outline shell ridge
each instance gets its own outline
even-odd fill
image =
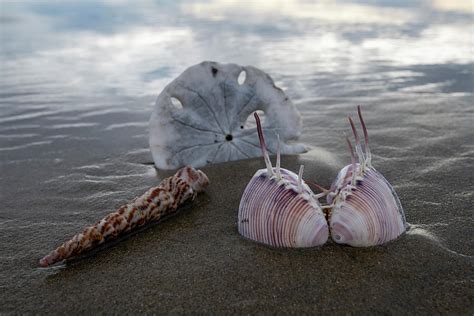
[[[182,82],[182,87],[187,90],[196,94],[197,94],[198,97],[206,106],[214,119],[214,120],[221,131],[222,134],[226,134],[224,130],[220,124],[216,116],[215,112],[207,100],[201,95],[199,91],[195,90],[183,83]]]
[[[198,127],[189,123],[183,122],[180,117],[179,119],[176,115],[171,114],[173,115],[171,115],[174,120],[179,123],[186,128],[191,128],[202,132],[215,134],[216,133],[220,133],[220,131],[216,131],[211,129],[207,129],[203,127]]]
[[[262,240],[264,233],[264,227],[265,223],[263,223],[263,219],[267,212],[268,195],[267,193],[269,181],[269,179],[265,174],[261,174],[259,178],[261,182],[260,185],[260,190],[256,192],[256,196],[261,197],[260,199],[255,199],[259,203],[256,214],[257,216],[255,223],[256,225],[254,230],[255,236],[258,240]]]
[[[354,213],[358,212],[364,215],[361,219],[367,229],[368,235],[365,237],[369,240],[377,240],[379,232],[385,232],[381,228],[380,224],[382,221],[380,214],[377,210],[385,209],[385,206],[379,203],[381,202],[377,198],[378,194],[372,190],[370,185],[366,184],[358,190],[359,194],[353,196],[352,203],[349,203]],[[374,208],[374,204],[378,206],[377,208]]]
[[[276,204],[280,206],[277,209],[277,221],[275,226],[278,233],[278,237],[276,240],[275,244],[281,247],[284,247],[288,244],[285,237],[287,224],[286,223],[288,219],[288,210],[294,194],[291,190],[287,190],[282,182],[279,186],[280,195],[278,196],[278,200]]]
[[[276,198],[280,190],[280,188],[276,183],[275,179],[273,177],[269,179],[269,185],[271,188],[266,197],[267,202],[265,206],[268,214],[265,220],[267,222],[266,229],[266,237],[265,242],[270,245],[274,240],[270,236],[272,228],[276,226],[274,222],[270,220],[274,217],[276,212],[278,212],[279,208],[275,208],[275,205],[277,205],[277,200]]]
[[[231,126],[230,119],[228,114],[227,105],[227,99],[226,88],[227,86],[228,74],[222,83],[222,89],[224,102],[223,109],[224,107],[225,117],[227,120],[227,133],[230,133],[231,131]],[[217,101],[215,104],[219,104]]]
[[[284,225],[283,227],[282,220],[284,219],[284,215],[287,208],[287,203],[280,204],[282,201],[287,202],[287,197],[290,193],[275,181],[278,189],[277,193],[274,197],[274,204],[280,206],[276,208],[273,213],[272,211],[273,217],[273,225],[272,229],[274,238],[273,239],[273,243],[277,246],[284,246],[284,241],[281,237],[284,230]]]
[[[295,234],[294,238],[297,245],[301,247],[304,246],[312,246],[308,241],[312,239],[311,237],[316,229],[314,226],[313,229],[307,230],[306,228],[308,225],[308,220],[313,219],[313,215],[316,214],[316,210],[312,208],[312,206],[308,203],[304,202],[308,202],[302,198],[300,204],[301,211],[299,214],[299,219],[295,226]],[[312,225],[316,223],[311,222]]]
[[[244,112],[249,104],[254,104],[252,103],[251,103],[256,96],[256,94],[252,94],[246,103],[239,111],[236,116],[240,118],[241,114],[247,112]],[[249,114],[244,118],[246,118],[255,110],[251,110]]]
[[[386,187],[390,190],[390,194],[386,194],[385,192],[380,192],[380,195],[384,197],[384,205],[389,211],[388,213],[390,221],[385,221],[387,234],[387,239],[392,239],[397,237],[400,233],[399,228],[397,231],[398,225],[396,225],[392,230],[392,226],[387,223],[398,223],[398,219],[400,218],[400,212],[398,208],[397,202],[390,184],[386,180],[379,172],[374,169],[374,178],[376,178],[379,184],[380,191],[382,187]],[[403,216],[401,220],[403,224]]]
[[[371,245],[380,244],[398,237],[403,231],[399,226],[399,221],[403,223],[403,218],[398,207],[396,198],[397,196],[393,194],[393,190],[387,180],[377,171],[373,167],[369,167],[362,174],[362,179],[358,181],[356,189],[349,194],[348,184],[342,188],[339,193],[343,200],[337,200],[333,210],[331,221],[341,220],[346,217],[346,221],[351,221],[353,227],[361,227],[360,232],[353,238],[360,241],[348,241],[350,245],[361,246],[366,244]],[[359,235],[366,230],[367,234]],[[337,216],[338,213],[347,215]]]
[[[291,245],[295,247],[299,247],[304,246],[298,242],[305,236],[298,235],[301,233],[305,233],[305,230],[300,231],[300,226],[304,223],[302,223],[307,213],[311,213],[311,209],[305,204],[305,200],[301,198],[295,199],[296,201],[294,207],[294,216],[291,222]]]
[[[200,110],[205,111],[208,115],[206,116],[213,115],[211,108],[207,105],[207,101],[196,91],[187,86],[182,80],[178,80],[171,83],[169,87],[170,89],[174,88],[173,94],[168,92],[168,87],[165,88],[163,97],[167,97],[165,101],[168,107],[168,110],[172,118],[177,115],[188,116],[191,118],[190,122],[197,122],[203,126],[208,126],[210,125],[216,128],[218,133],[224,133],[217,120],[203,120],[200,116]],[[175,109],[171,102],[171,98],[176,98],[182,103],[183,107],[182,109]],[[159,103],[161,95],[157,98],[157,104]],[[191,103],[193,107],[186,105]],[[190,91],[193,95],[189,95]]]
[[[299,212],[298,204],[302,201],[296,197],[291,199],[289,203],[286,208],[284,226],[283,224],[284,231],[283,235],[285,239],[285,245],[288,247],[295,247],[294,234],[295,236],[295,222],[298,222]]]
[[[239,232],[245,237],[275,247],[310,247],[318,245],[327,240],[328,233],[327,224],[318,202],[314,199],[308,186],[305,182],[300,194],[293,182],[297,182],[296,175],[285,169],[281,168],[281,179],[274,172],[272,176],[267,175],[266,169],[261,169],[253,176],[243,194],[239,208]],[[249,224],[241,222],[247,213],[249,220]]]

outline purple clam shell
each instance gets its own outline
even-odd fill
[[[274,247],[290,247],[295,248],[320,246],[328,240],[328,226],[324,215],[312,192],[304,182],[301,192],[298,191],[297,180],[297,175],[285,169],[281,169],[282,180],[279,180],[275,177],[268,177],[266,168],[257,172],[248,184],[243,194],[240,204],[238,216],[238,229],[240,234],[249,239]]]
[[[335,198],[330,198],[330,202],[334,204],[329,221],[332,239],[337,243],[360,247],[380,245],[395,239],[405,232],[407,226],[404,212],[398,197],[393,188],[383,175],[372,167],[367,168],[361,177],[357,177],[354,187],[350,187],[351,171],[350,166],[346,166],[339,174],[333,186],[336,190],[339,188],[339,192]],[[356,169],[360,168],[359,164]]]

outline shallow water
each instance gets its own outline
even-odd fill
[[[214,0],[197,2],[179,1],[114,1],[63,2],[29,1],[0,3],[0,179],[2,206],[0,210],[0,311],[104,311],[150,311],[159,308],[164,311],[322,311],[425,312],[472,311],[473,220],[473,103],[472,10],[469,1],[401,1],[396,6],[387,1],[348,1],[312,3],[301,1],[267,1],[258,5],[248,2]],[[350,161],[342,135],[349,128],[345,116],[355,113],[355,105],[362,104],[372,143],[375,166],[390,180],[399,194],[412,229],[400,239],[384,247],[368,249],[341,248],[331,243],[319,250],[302,252],[269,250],[240,239],[234,226],[239,197],[254,170],[264,165],[259,159],[205,168],[215,186],[196,202],[196,209],[69,267],[37,269],[38,259],[61,242],[156,183],[166,174],[157,174],[150,161],[147,125],[154,101],[163,87],[190,65],[207,60],[256,66],[268,72],[293,100],[305,120],[301,141],[314,148],[300,157],[286,157],[286,167],[294,170],[303,162],[308,176],[328,186],[339,169]],[[157,275],[143,268],[147,265],[167,272]],[[257,273],[243,263],[253,264],[262,273]],[[367,293],[367,301],[361,301],[359,293]],[[309,264],[319,266],[319,271],[307,268]],[[128,298],[131,291],[142,296]],[[88,294],[87,289],[95,289],[96,295]],[[67,290],[68,300],[61,299]],[[253,289],[249,297],[246,287]]]

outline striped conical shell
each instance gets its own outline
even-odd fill
[[[57,262],[77,256],[90,250],[105,242],[114,239],[148,223],[162,219],[165,216],[176,212],[178,207],[189,199],[193,199],[198,193],[203,191],[208,186],[209,182],[208,177],[201,171],[188,166],[177,171],[175,175],[165,179],[156,187],[149,189],[146,193],[121,207],[115,212],[109,214],[91,226],[85,228],[82,232],[77,234],[44,257],[39,262],[40,266],[45,267],[55,264]]]
[[[398,197],[390,183],[374,167],[367,167],[360,177],[356,177],[355,185],[351,185],[352,171],[352,165],[348,165],[341,170],[333,186],[339,192],[334,199],[328,196],[328,204],[334,203],[329,220],[332,239],[337,243],[360,247],[380,245],[395,239],[406,230],[406,222],[404,212]],[[356,169],[356,174],[361,165],[357,164]]]
[[[280,168],[281,179],[277,177],[276,169],[273,169],[273,175],[269,177],[267,169],[258,170],[248,184],[243,194],[240,204],[238,216],[238,229],[240,234],[249,239],[274,247],[310,247],[319,246],[325,243],[328,237],[328,228],[326,220],[318,201],[314,198],[311,189],[303,182],[298,186],[298,175],[288,170]]]

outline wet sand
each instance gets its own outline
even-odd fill
[[[261,159],[233,162],[202,168],[212,181],[209,189],[178,215],[88,257],[51,268],[38,268],[38,260],[57,245],[156,183],[172,172],[156,172],[147,149],[146,122],[149,113],[91,115],[79,122],[98,125],[63,128],[68,138],[48,137],[47,118],[32,118],[29,133],[39,133],[43,139],[54,139],[50,144],[3,151],[2,167],[1,268],[0,312],[61,313],[132,313],[137,312],[182,313],[196,312],[203,313],[320,313],[324,312],[421,313],[469,313],[473,311],[472,294],[473,249],[472,194],[472,134],[469,117],[473,113],[465,99],[459,97],[457,106],[446,107],[442,102],[412,108],[399,102],[395,108],[378,104],[363,107],[372,142],[374,164],[394,185],[404,206],[410,230],[399,239],[386,245],[365,249],[340,246],[330,242],[319,248],[299,250],[269,248],[242,238],[237,232],[236,221],[240,196],[255,170],[265,167]],[[320,106],[318,113],[311,111],[313,101],[300,101],[298,107],[305,115],[303,140],[314,148],[304,155],[283,157],[282,166],[296,171],[301,163],[305,165],[305,176],[328,187],[337,173],[350,159],[341,135],[348,128],[345,116],[355,112],[353,105],[343,104]],[[109,132],[111,115],[125,127]],[[124,123],[129,121],[145,123],[133,128]],[[4,123],[3,133],[13,135],[12,130]]]
[[[321,314],[327,312],[342,314],[474,314],[474,224],[473,217],[474,193],[474,108],[472,38],[472,5],[466,1],[282,1],[274,5],[250,5],[244,1],[101,1],[40,1],[9,1],[0,11],[0,314],[194,313],[229,314]],[[283,157],[283,167],[296,171],[303,162],[306,177],[328,187],[340,168],[351,162],[342,132],[350,133],[346,115],[356,115],[356,104],[361,104],[369,131],[374,165],[393,184],[403,205],[411,229],[399,239],[384,246],[363,249],[335,245],[332,241],[317,249],[272,249],[242,238],[237,231],[237,211],[242,192],[256,170],[265,167],[261,158],[204,167],[211,181],[209,189],[179,214],[83,259],[46,269],[37,267],[39,259],[73,235],[161,181],[173,172],[155,172],[148,146],[148,121],[158,93],[187,67],[205,60],[251,65],[266,71],[293,101],[303,117],[304,127],[300,141],[312,147],[307,154]]]

